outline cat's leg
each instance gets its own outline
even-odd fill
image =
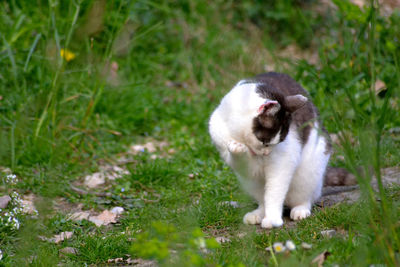
[[[301,161],[293,177],[285,203],[291,208],[290,217],[294,220],[300,220],[308,217],[311,213],[312,203],[320,197],[323,184],[323,180],[324,174],[330,155],[326,148],[326,143],[325,138],[317,134],[317,130],[313,129],[310,134],[309,139],[303,150]]]
[[[301,145],[297,139],[297,135],[293,132],[289,132],[286,140],[276,146],[269,156],[265,168],[265,172],[266,176],[264,194],[264,202],[265,216],[260,225],[264,228],[280,227],[283,223],[282,217],[283,205],[293,176],[301,157]]]
[[[246,214],[243,218],[243,220],[244,224],[254,225],[255,224],[261,224],[262,219],[265,217],[265,212],[263,196],[264,198],[264,191],[263,189],[265,184],[263,180],[257,180],[251,179],[253,180],[246,182],[250,184],[251,188],[245,186],[244,186],[247,192],[256,200],[258,204],[258,208],[250,212],[246,213]]]

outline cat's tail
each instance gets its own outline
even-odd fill
[[[332,167],[328,166],[326,170],[325,175],[324,186],[343,186],[356,185],[357,183],[356,177],[348,171],[346,169],[337,167]]]

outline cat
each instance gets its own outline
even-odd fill
[[[258,208],[246,214],[243,219],[244,224],[261,224],[261,228],[268,228],[279,227],[283,225],[282,213],[284,204],[290,208],[290,219],[295,220],[300,220],[310,216],[312,204],[321,196],[321,192],[324,182],[324,176],[332,150],[329,136],[325,131],[319,118],[318,110],[311,101],[307,92],[293,79],[285,74],[271,72],[258,75],[252,79],[239,81],[229,93],[224,96],[220,104],[211,115],[209,122],[209,132],[212,140],[224,161],[234,170],[244,188],[258,203]],[[346,183],[346,177],[342,177],[341,183]],[[339,184],[338,177],[334,177],[336,183]]]

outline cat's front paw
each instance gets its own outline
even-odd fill
[[[263,212],[258,209],[255,210],[251,212],[248,212],[243,218],[244,225],[245,224],[251,225],[260,224],[263,216]]]
[[[234,141],[230,141],[228,145],[228,150],[233,154],[237,154],[244,153],[248,151],[248,148],[244,144]]]
[[[301,220],[309,216],[310,216],[311,212],[309,208],[302,206],[297,206],[293,208],[292,207],[290,214],[290,218],[293,220]]]
[[[262,228],[270,229],[274,227],[279,227],[283,225],[283,221],[281,217],[269,217],[267,216],[262,220],[261,225]]]

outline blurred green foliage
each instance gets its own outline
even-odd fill
[[[207,134],[207,119],[223,95],[239,80],[272,69],[289,73],[307,89],[319,110],[326,129],[341,136],[332,159],[332,165],[344,166],[356,172],[360,166],[370,174],[371,167],[378,178],[382,167],[397,165],[400,159],[399,118],[400,54],[400,11],[384,14],[379,5],[359,7],[346,0],[329,2],[308,0],[260,1],[118,0],[34,1],[12,0],[0,2],[0,165],[10,167],[21,179],[14,189],[22,194],[31,193],[49,200],[45,206],[62,196],[71,204],[81,203],[85,209],[105,209],[115,205],[123,206],[127,211],[118,226],[97,229],[87,221],[73,222],[60,212],[48,219],[39,211],[39,218],[25,221],[20,233],[6,231],[1,234],[0,247],[5,265],[28,264],[40,266],[64,263],[69,266],[106,263],[108,259],[127,254],[156,259],[168,266],[173,256],[170,249],[177,250],[182,264],[200,266],[210,264],[229,266],[276,264],[264,248],[274,242],[292,238],[298,245],[303,241],[313,243],[313,251],[296,251],[289,255],[277,255],[278,264],[307,265],[319,253],[327,249],[331,254],[326,264],[369,265],[379,263],[394,265],[398,262],[399,241],[399,208],[398,188],[369,194],[367,185],[371,175],[358,175],[367,202],[358,205],[316,209],[315,216],[299,223],[296,229],[278,229],[269,233],[255,234],[252,227],[243,229],[241,216],[254,205],[240,190],[234,175],[221,161]],[[148,139],[167,140],[176,152],[167,157],[152,160],[147,152],[139,155],[126,166],[132,173],[112,183],[107,196],[99,197],[98,191],[79,196],[70,186],[97,169],[100,164],[124,153],[130,144],[143,142]],[[52,235],[67,230],[77,234],[71,239],[59,245],[40,242],[32,233]],[[315,233],[326,228],[345,229],[349,236],[327,240]],[[58,251],[63,246],[73,246],[79,249],[79,254],[61,258]],[[233,242],[217,246],[209,235],[230,235]],[[142,198],[145,191],[161,195],[160,200],[148,204]],[[243,204],[239,209],[219,204],[239,199]],[[141,231],[133,245],[128,233]],[[212,253],[203,253],[199,248],[203,243]],[[241,232],[247,233],[246,238],[233,238]],[[383,88],[374,88],[379,80]]]

